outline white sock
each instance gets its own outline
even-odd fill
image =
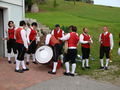
[[[15,62],[17,59],[17,54],[14,54],[15,58]]]
[[[30,56],[31,55],[27,54],[27,62],[29,62]]]
[[[104,66],[108,67],[109,61],[109,59],[106,59],[106,65]]]
[[[82,66],[84,69],[85,65],[85,60],[83,58],[82,62]]]
[[[89,67],[89,59],[86,59],[86,67]]]
[[[76,63],[72,64],[72,72],[70,73],[74,74],[76,69],[76,64],[74,64]]]
[[[19,70],[20,68],[20,62],[22,61],[16,60],[16,70]]]
[[[53,68],[52,72],[56,72],[56,70],[58,62],[54,62],[53,64]]]
[[[12,60],[11,59],[11,53],[8,53],[8,61]]]
[[[104,67],[103,60],[104,59],[100,59],[101,67]]]
[[[25,69],[26,69],[26,67],[24,61],[21,61],[22,68]]]
[[[32,54],[33,62],[35,62],[35,54]]]
[[[66,62],[65,65],[66,69],[66,73],[69,73],[70,72],[69,67],[69,62]]]

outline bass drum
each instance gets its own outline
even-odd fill
[[[118,48],[118,55],[120,55],[120,48]]]
[[[47,63],[52,59],[53,55],[53,51],[51,47],[47,46],[42,46],[38,48],[35,53],[35,57],[38,62],[43,64],[46,63]]]

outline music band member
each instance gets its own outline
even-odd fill
[[[85,70],[85,68],[90,69],[89,62],[90,50],[90,46],[93,42],[90,35],[88,33],[88,29],[87,28],[83,28],[83,32],[80,36],[80,40],[82,53],[82,69]]]
[[[34,21],[31,25],[30,29],[28,30],[27,31],[27,37],[29,45],[29,47],[27,53],[27,60],[26,64],[29,65],[30,54],[32,54],[33,62],[34,64],[38,64],[37,63],[35,59],[35,53],[37,46],[37,41],[36,40],[37,36],[37,32],[36,27],[37,29],[37,23],[35,22]]]
[[[11,60],[11,53],[13,49],[14,56],[16,61],[17,56],[16,43],[15,33],[16,27],[15,29],[14,22],[13,21],[9,21],[8,24],[9,28],[8,28],[6,33],[7,33],[4,39],[2,40],[7,40],[7,47],[8,59],[8,63],[12,63]],[[15,60],[14,63],[15,65]]]
[[[57,24],[56,23],[55,28],[56,29],[52,30],[51,34],[55,36],[56,39],[60,38],[64,36],[64,32],[61,28],[60,30],[60,26],[61,25]],[[62,53],[62,49],[63,45],[62,41],[60,39],[60,55]]]
[[[25,21],[20,21],[20,25],[19,23],[20,27],[16,30],[16,40],[17,46],[18,54],[16,62],[16,67],[15,72],[23,73],[24,71],[28,71],[29,69],[25,66],[24,57],[25,53],[28,49],[28,45],[27,40],[26,33],[25,29],[26,25]],[[20,67],[20,63],[21,64],[23,69],[21,71]]]
[[[66,56],[65,64],[66,70],[66,72],[64,72],[64,75],[70,76],[68,75],[74,76],[75,75],[76,65],[76,59],[75,61],[77,54],[77,45],[79,41],[79,37],[77,33],[75,32],[77,32],[77,28],[75,26],[71,28],[71,32],[67,34],[61,38],[58,39],[66,41],[67,39],[68,43],[68,48]],[[70,74],[70,69],[69,60],[72,65],[72,70]]]
[[[48,34],[47,36],[46,34],[45,45],[48,45],[52,47],[53,51],[53,67],[52,71],[48,71],[49,74],[56,74],[56,71],[58,63],[58,58],[60,54],[60,47],[61,49],[59,40],[56,39],[54,35],[50,34]]]
[[[100,69],[104,69],[107,70],[108,68],[110,57],[110,52],[113,48],[114,43],[113,40],[113,36],[109,31],[107,26],[104,26],[103,28],[103,32],[104,33],[100,34],[99,38],[100,46],[100,62],[101,66]],[[106,57],[106,63],[104,67],[103,58],[105,53]]]

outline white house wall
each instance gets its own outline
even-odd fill
[[[23,3],[24,5],[23,1],[25,0],[0,0],[0,8],[4,9],[3,10],[4,24],[4,37],[6,33],[5,33],[8,27],[8,21],[12,20],[12,22],[13,20],[17,28],[19,25],[19,21],[23,20],[24,18],[24,13],[25,15],[24,10],[24,8]],[[5,47],[5,56],[7,56],[6,49]],[[6,47],[6,43],[5,41],[5,45]]]
[[[94,4],[101,5],[111,6],[116,7],[120,7],[120,0],[94,0]]]
[[[23,5],[22,1],[24,0],[0,0],[1,1],[7,3],[15,4],[18,5],[22,6]]]

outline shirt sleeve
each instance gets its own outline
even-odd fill
[[[112,51],[114,44],[113,35],[111,33],[110,35],[110,48]]]
[[[99,37],[99,41],[101,44],[101,33]]]
[[[50,41],[51,35],[52,34],[48,34],[46,37],[45,41],[45,45],[48,45]]]
[[[79,38],[81,44],[87,44],[89,42],[87,41],[82,40],[84,39],[84,36],[81,34]]]
[[[54,30],[52,30],[51,35],[54,35]]]
[[[64,41],[69,39],[70,37],[70,33],[67,34],[61,38],[59,39],[62,40]]]
[[[64,31],[62,31],[62,38],[64,35]]]
[[[26,32],[27,34],[27,42],[30,43],[29,36],[31,32],[30,28],[29,27]]]
[[[14,31],[15,29],[14,33],[14,37],[16,40],[16,32],[17,28],[15,27]]]
[[[21,30],[20,34],[21,32],[21,35],[24,45],[25,48],[28,48],[27,38],[26,35],[26,31],[25,30]]]

